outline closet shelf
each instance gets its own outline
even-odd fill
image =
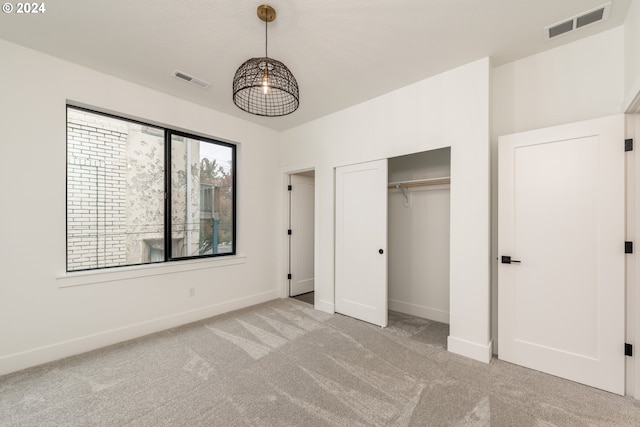
[[[450,184],[450,177],[441,177],[437,178],[425,179],[394,182],[388,184],[388,189],[392,189],[407,188],[427,186],[440,185],[445,185]]]

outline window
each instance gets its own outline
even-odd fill
[[[75,271],[170,261],[189,258],[231,255],[235,254],[235,146],[230,144],[75,107],[67,106],[67,271]]]

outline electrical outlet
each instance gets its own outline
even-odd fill
[[[189,291],[188,296],[191,297],[195,297],[196,291],[195,293],[195,288],[189,288]]]

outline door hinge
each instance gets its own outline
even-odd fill
[[[633,151],[634,148],[633,139],[625,139],[625,152],[632,151]]]
[[[290,272],[287,276],[287,279],[290,280],[292,279],[292,275]]]
[[[292,230],[290,229],[288,229],[287,232],[288,235],[292,235]]]
[[[625,356],[633,357],[633,345],[628,343],[625,343]]]
[[[633,242],[629,241],[625,241],[625,254],[633,254]]]
[[[288,185],[287,189],[288,191],[292,191],[292,185]]]

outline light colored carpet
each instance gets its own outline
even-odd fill
[[[496,360],[484,364],[451,354],[434,342],[441,342],[447,326],[396,314],[392,314],[390,328],[383,329],[343,316],[322,313],[299,301],[285,298],[6,376],[0,378],[0,426],[398,426],[640,426],[640,405],[635,401]]]

